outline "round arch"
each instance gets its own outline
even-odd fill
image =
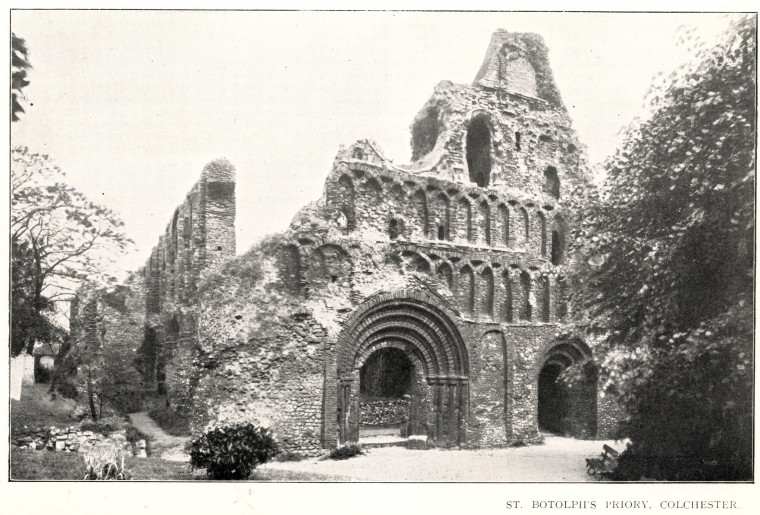
[[[457,445],[465,440],[465,421],[467,410],[469,365],[465,343],[455,322],[459,315],[434,294],[414,291],[399,291],[378,294],[366,300],[347,321],[337,340],[337,408],[339,440],[342,443],[359,440],[359,369],[373,353],[384,348],[393,347],[402,350],[420,364],[428,397],[419,401],[426,404],[430,415],[424,425],[428,435],[438,446]]]
[[[580,438],[592,438],[596,435],[597,425],[597,382],[592,361],[591,349],[582,340],[559,341],[545,352],[536,378],[538,384],[537,421],[540,429],[547,431]],[[592,365],[584,368],[583,377],[568,385],[557,379],[567,368],[583,364]]]
[[[491,175],[494,159],[493,143],[494,139],[494,125],[488,111],[479,111],[470,116],[466,123],[464,137],[465,163],[468,174],[469,181],[480,187],[488,187],[491,182]]]

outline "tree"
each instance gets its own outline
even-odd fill
[[[11,58],[11,75],[12,79],[11,96],[11,119],[13,123],[19,120],[18,114],[25,112],[18,99],[25,99],[21,90],[30,84],[26,78],[27,70],[32,67],[29,61],[28,50],[24,39],[18,37],[12,33]]]
[[[35,341],[58,342],[63,335],[61,329],[51,322],[49,317],[53,315],[53,305],[44,295],[34,298],[36,272],[33,253],[27,242],[13,240],[11,249],[12,289],[11,350],[11,356],[16,356],[26,349],[33,348]]]
[[[621,147],[605,164],[607,179],[602,191],[586,193],[577,206],[582,212],[575,245],[591,259],[577,271],[582,287],[578,300],[587,310],[583,329],[598,336],[602,375],[608,388],[616,390],[629,415],[628,430],[633,444],[620,463],[619,477],[637,480],[640,475],[665,479],[736,479],[751,476],[752,348],[756,86],[755,37],[754,19],[744,18],[733,22],[723,40],[713,48],[695,46],[696,59],[665,78],[648,94],[649,116],[630,124]]]
[[[59,368],[68,372],[62,379],[69,389],[82,394],[87,403],[91,418],[96,421],[103,416],[104,408],[110,411],[127,412],[131,405],[131,399],[125,394],[141,381],[141,376],[134,364],[134,349],[122,340],[109,337],[107,325],[103,323],[108,302],[102,302],[110,296],[102,289],[82,288],[72,302],[72,313],[74,317],[71,324],[70,349],[64,357]],[[111,305],[111,309],[116,309],[121,317],[132,318],[125,305],[115,306]],[[109,298],[119,297],[118,293]],[[129,287],[120,287],[125,291]]]
[[[47,156],[30,152],[25,146],[12,149],[11,186],[11,236],[13,267],[12,276],[13,307],[12,318],[13,335],[11,349],[14,356],[23,350],[31,354],[35,341],[50,336],[54,326],[49,316],[56,302],[70,300],[77,288],[84,284],[107,284],[115,280],[108,272],[109,265],[115,256],[127,249],[131,242],[125,235],[122,222],[111,210],[91,202],[80,192],[65,182],[65,175]]]

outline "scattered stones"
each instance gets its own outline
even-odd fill
[[[131,449],[131,444],[127,441],[125,430],[115,431],[107,437],[91,431],[81,431],[80,427],[73,426],[66,429],[53,427],[47,428],[42,427],[32,428],[25,428],[26,434],[15,439],[13,443],[20,448],[31,450],[41,450],[46,449],[50,451],[65,452],[80,452],[85,449],[106,441],[111,442],[119,448]],[[141,449],[145,450],[146,445]]]

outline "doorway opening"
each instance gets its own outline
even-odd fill
[[[546,364],[540,371],[538,385],[538,424],[541,431],[564,435],[565,433],[564,421],[567,416],[568,410],[568,394],[567,387],[561,382],[557,380],[563,369],[559,364]]]
[[[416,369],[405,352],[397,348],[390,347],[377,350],[371,354],[360,370],[360,425],[359,438],[387,436],[392,437],[405,437],[410,434],[411,404],[412,384]]]

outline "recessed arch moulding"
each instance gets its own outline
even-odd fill
[[[493,37],[483,65],[472,86],[441,81],[410,127],[414,162],[400,166],[387,159],[376,142],[362,139],[339,151],[320,198],[298,211],[286,232],[270,237],[234,258],[234,172],[229,164],[212,163],[170,222],[143,273],[144,289],[141,336],[134,346],[151,343],[148,385],[162,384],[171,407],[189,415],[194,430],[242,419],[273,428],[283,449],[311,454],[360,438],[362,431],[361,368],[385,349],[392,349],[409,370],[408,397],[387,401],[407,409],[402,431],[426,435],[430,445],[483,447],[539,442],[539,375],[562,324],[575,314],[568,271],[573,262],[564,242],[574,221],[564,193],[585,185],[588,175],[582,150],[552,79],[545,50],[539,36],[498,32]],[[583,437],[606,436],[614,427],[614,420],[603,422],[589,407],[585,424],[565,424],[567,434]],[[156,377],[159,362],[166,377]]]

